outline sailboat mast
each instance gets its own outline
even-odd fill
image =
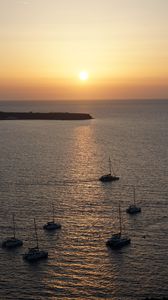
[[[53,224],[55,220],[54,217],[54,205],[52,201],[52,205],[53,215]]]
[[[110,156],[109,158],[109,170],[111,175],[112,173],[114,177],[115,175],[115,174],[113,166],[112,167]]]
[[[109,171],[111,175],[111,160],[109,156]]]
[[[134,199],[134,206],[135,204],[135,187],[133,187]]]
[[[15,225],[14,212],[13,215],[13,235],[15,240],[15,228],[16,230]]]
[[[34,217],[34,221],[35,233],[36,238],[37,248],[39,248],[38,241],[37,229],[35,219]]]
[[[119,222],[120,234],[122,233],[122,227],[121,218],[121,214],[120,201],[119,203]]]

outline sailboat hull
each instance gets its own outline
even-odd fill
[[[39,260],[48,258],[48,253],[47,251],[39,250],[39,249],[35,247],[36,248],[30,248],[28,252],[23,255],[23,258],[28,261],[31,262],[37,261]]]
[[[61,224],[52,222],[49,222],[43,226],[43,229],[50,231],[57,230],[55,229],[60,229],[61,228]]]
[[[110,247],[111,248],[112,248],[116,249],[121,248],[125,246],[130,244],[131,243],[131,239],[130,238],[122,237],[115,239],[113,237],[111,238],[108,240],[107,239],[106,245]]]
[[[119,177],[117,176],[113,176],[110,174],[106,174],[108,175],[104,175],[99,178],[100,181],[105,182],[110,182],[119,180]]]
[[[14,248],[19,247],[23,245],[23,242],[21,240],[14,238],[8,238],[10,239],[6,239],[6,240],[2,242],[2,247],[5,248]]]
[[[141,208],[134,205],[130,205],[126,210],[127,213],[132,214],[136,214],[141,212]]]

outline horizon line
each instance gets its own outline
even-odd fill
[[[117,98],[119,99],[113,98],[115,99],[0,99],[0,102],[13,101],[23,102],[30,101],[36,102],[41,101],[52,101],[50,102],[58,101],[62,102],[63,101],[73,101],[77,102],[84,101],[168,101],[168,98]]]

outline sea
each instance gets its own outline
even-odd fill
[[[0,121],[0,245],[4,239],[13,235],[13,227],[12,216],[15,215],[16,237],[23,240],[23,246],[13,250],[8,250],[0,247],[0,300],[27,300],[84,299],[140,300],[149,297],[155,297],[159,299],[168,296],[168,165],[168,100],[128,100],[98,101],[0,101],[0,111],[67,112],[75,112],[90,113],[94,119],[79,121],[28,120],[10,120]],[[107,248],[106,240],[119,231],[119,203],[121,208],[122,233],[128,235],[131,239],[131,245],[115,250]],[[29,263],[23,259],[23,254],[31,247],[36,247],[36,239],[34,227],[34,217],[36,222],[39,248],[48,251],[48,259],[33,263]],[[103,183],[99,180],[100,176],[109,172],[109,156],[111,160],[113,172],[120,177],[119,181]],[[53,216],[52,205],[54,205],[54,212],[55,221],[60,223],[62,228],[54,232],[45,232],[43,226],[46,222],[51,221]],[[136,203],[141,209],[141,213],[134,215],[127,214],[126,209],[132,203],[134,198],[133,193],[134,187]]]

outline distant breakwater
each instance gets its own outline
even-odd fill
[[[59,112],[51,112],[47,113],[39,112],[4,112],[0,111],[0,120],[86,120],[93,119],[93,118],[90,114],[86,113],[77,113]]]

